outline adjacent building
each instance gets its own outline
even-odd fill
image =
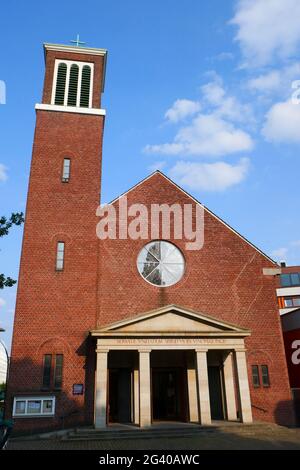
[[[277,286],[276,290],[280,315],[281,319],[289,376],[291,390],[294,402],[297,424],[300,424],[300,266],[286,266],[286,262],[281,262],[281,273],[278,277]]]
[[[294,400],[297,423],[300,424],[300,309],[295,309],[281,316],[281,318],[286,354],[290,383],[292,394]]]
[[[100,199],[102,147],[105,111],[101,106],[101,96],[104,86],[107,50],[44,44],[46,68],[42,102],[36,105],[36,122],[16,308],[7,406],[18,431],[49,429],[85,424],[103,428],[113,423],[130,423],[146,427],[157,421],[193,422],[208,426],[213,420],[241,421],[249,424],[254,419],[291,425],[295,422],[283,341],[275,291],[279,270],[277,264],[249,241],[160,172],[156,171],[107,206],[107,210],[119,216],[126,200],[129,222],[137,223],[133,216],[142,205],[139,222],[144,228],[140,237],[129,237],[123,216],[117,219],[114,227],[118,236],[97,237],[96,230],[99,218],[95,215]],[[190,238],[184,233],[180,238],[174,232],[174,214],[170,214],[170,234],[159,230],[154,237],[148,215],[154,206],[191,208],[192,227],[197,227],[197,214],[201,212],[204,243],[201,249],[189,249]]]
[[[288,268],[284,262],[281,265],[281,273],[278,278],[277,295],[280,315],[283,315],[292,311],[296,310],[300,308],[300,266],[289,266]]]
[[[0,384],[6,383],[7,369],[7,354],[4,346],[0,340]],[[1,332],[1,328],[0,330]]]

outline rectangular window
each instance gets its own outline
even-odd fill
[[[293,307],[299,307],[300,305],[300,297],[298,296],[296,297],[288,297],[284,298],[284,307],[288,308]]]
[[[293,286],[298,285],[300,284],[299,273],[291,273],[291,285]]]
[[[258,365],[252,365],[252,379],[253,385],[255,388],[260,387],[259,369]]]
[[[296,273],[288,273],[282,274],[280,275],[280,279],[281,287],[285,287],[298,286],[300,285],[300,273],[298,272]]]
[[[64,257],[65,243],[63,242],[58,242],[57,245],[56,264],[56,270],[59,271],[63,270],[64,266]]]
[[[57,354],[55,358],[55,362],[54,381],[54,388],[57,389],[61,389],[62,385],[62,381],[63,361],[63,355],[61,354]]]
[[[50,354],[46,354],[45,356],[44,354],[43,373],[43,378],[42,387],[45,388],[50,388],[51,382],[51,371],[52,355]]]
[[[63,162],[62,180],[62,182],[69,182],[70,176],[70,170],[71,160],[69,158],[65,158]]]
[[[49,416],[53,416],[55,413],[55,397],[49,397],[51,396],[43,397],[35,397],[32,396],[28,397],[23,397],[19,398],[19,397],[14,398],[13,411],[13,417],[17,417],[22,416],[20,417],[42,416],[46,415]]]
[[[26,410],[26,401],[24,400],[17,400],[15,404],[15,415],[20,415],[25,414]]]
[[[281,287],[286,287],[290,286],[290,278],[289,274],[281,274],[280,277]]]
[[[27,414],[41,414],[41,409],[42,401],[40,400],[28,400],[27,405]]]
[[[262,379],[262,383],[263,387],[269,387],[270,385],[269,373],[268,366],[266,365],[262,365],[261,367]]]
[[[48,400],[43,400],[43,414],[53,414],[53,400],[51,399],[46,399]]]

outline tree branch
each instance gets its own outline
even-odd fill
[[[24,221],[24,216],[23,212],[19,212],[21,213],[12,213],[11,217],[7,220],[8,219],[4,216],[0,217],[0,237],[7,235],[8,235],[10,229],[13,225],[20,226]]]
[[[0,237],[2,237],[6,235],[8,235],[9,231],[13,225],[20,226],[24,221],[24,216],[23,212],[19,212],[21,213],[12,213],[9,219],[8,219],[4,216],[0,217]],[[5,287],[12,287],[17,281],[9,277],[5,277],[5,275],[4,274],[0,274],[0,289],[3,289]]]

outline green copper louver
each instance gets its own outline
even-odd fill
[[[58,67],[55,97],[55,104],[58,105],[63,105],[64,103],[64,98],[66,81],[67,65],[63,63],[60,63]]]
[[[70,72],[70,76],[68,94],[68,100],[67,105],[70,106],[76,106],[77,102],[77,95],[78,81],[79,69],[78,65],[74,64],[71,67]]]
[[[80,106],[82,107],[89,107],[90,84],[91,74],[91,68],[88,66],[84,66],[82,70],[82,81],[81,85]]]

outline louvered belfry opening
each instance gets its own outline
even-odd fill
[[[57,76],[56,86],[55,99],[55,104],[58,105],[63,105],[64,103],[64,98],[66,81],[67,67],[68,66],[64,63],[60,63],[58,67]]]
[[[77,104],[77,93],[78,85],[79,69],[78,65],[74,64],[73,64],[70,69],[69,87],[68,90],[68,98],[67,105],[70,106],[76,106]]]
[[[89,107],[90,95],[90,87],[91,71],[91,67],[86,65],[84,65],[82,71],[81,91],[80,100],[80,106],[83,107]]]
[[[55,91],[52,103],[56,105],[59,105],[71,107],[80,107],[89,108],[91,105],[91,96],[93,64],[90,65],[79,61],[77,62],[65,61],[57,64],[55,87],[54,91]]]

